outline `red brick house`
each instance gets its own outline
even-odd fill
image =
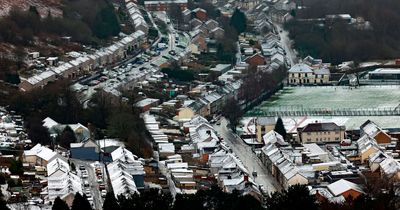
[[[194,13],[196,18],[204,22],[205,21],[208,19],[206,10],[199,8],[197,8],[193,10],[193,14]]]
[[[245,62],[249,64],[250,66],[255,67],[259,66],[260,65],[266,65],[266,61],[264,57],[259,53],[257,53],[245,59]]]

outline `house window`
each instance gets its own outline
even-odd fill
[[[330,131],[328,131],[328,135],[330,135]]]
[[[307,132],[307,135],[311,135],[311,133],[309,132]]]
[[[305,77],[307,77],[307,73],[305,73]]]
[[[338,141],[339,139],[340,138],[336,137],[335,140]]]
[[[335,134],[339,134],[339,131],[335,131]]]
[[[309,138],[308,137],[307,142],[311,142],[311,139]]]

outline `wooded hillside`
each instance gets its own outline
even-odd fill
[[[400,57],[400,12],[400,1],[396,0],[382,0],[378,1],[370,0],[332,0],[328,1],[314,0],[303,0],[296,3],[304,8],[291,13],[296,15],[294,20],[286,24],[286,28],[289,30],[291,38],[295,41],[295,46],[302,56],[311,55],[315,57],[321,57],[324,61],[338,63],[348,60],[364,61],[374,59],[387,59]],[[349,24],[338,21],[304,21],[304,19],[308,19],[325,18],[325,15],[334,15],[337,14],[350,14],[352,18],[356,18],[360,17],[369,22],[372,27],[370,30],[365,30],[355,27],[355,24]]]

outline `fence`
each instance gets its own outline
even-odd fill
[[[257,116],[400,116],[400,110],[397,106],[396,108],[383,108],[361,109],[326,109],[322,108],[310,109],[302,108],[298,109],[294,109],[288,108],[290,109],[281,108],[265,110],[259,109],[255,109],[250,111],[246,113],[246,116],[252,116],[250,117]]]

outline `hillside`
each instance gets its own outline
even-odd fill
[[[0,3],[0,17],[2,16],[6,16],[10,13],[11,8],[16,7],[22,10],[27,10],[31,6],[35,6],[37,9],[40,15],[43,17],[47,16],[49,11],[51,12],[52,16],[56,16],[58,17],[62,15],[61,6],[61,0],[1,0]]]
[[[28,52],[39,52],[41,56],[45,57],[56,56],[61,56],[70,51],[83,51],[83,45],[94,47],[100,47],[108,44],[121,31],[119,15],[123,12],[118,13],[109,0],[4,0],[0,0],[0,10],[3,16],[0,16],[0,80],[16,84],[20,81],[15,79],[18,74],[24,74],[31,70],[32,65],[25,65],[25,58]],[[51,16],[48,15],[50,10]]]
[[[309,55],[320,58],[327,62],[331,62],[336,64],[347,60],[364,61],[379,59],[390,59],[400,57],[400,29],[399,25],[400,21],[400,1],[396,0],[383,0],[379,1],[367,0],[354,0],[350,1],[342,0],[332,0],[328,1],[314,0],[299,0],[297,3],[304,8],[293,11],[295,18],[285,25],[290,34],[291,39],[294,40],[296,48],[302,57]]]

